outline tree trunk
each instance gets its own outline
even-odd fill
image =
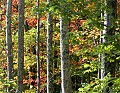
[[[37,19],[37,31],[36,44],[36,51],[37,65],[37,93],[40,93],[40,63],[39,52],[40,48],[39,50],[40,37],[40,14],[38,12]],[[39,2],[40,4],[39,0],[37,0],[37,6],[39,9]]]
[[[105,1],[105,3],[108,9],[109,7],[110,11],[108,13],[105,9],[104,14],[104,28],[103,33],[104,37],[102,42],[104,43],[108,42],[108,38],[110,38],[107,36],[113,36],[115,32],[114,26],[113,23],[114,25],[114,20],[116,17],[116,0],[107,0],[109,1]],[[102,58],[104,58],[102,60],[105,70],[102,75],[101,77],[103,77],[109,73],[110,71],[110,74],[114,76],[115,71],[113,69],[114,69],[114,64],[115,63],[106,62],[106,60],[105,56],[106,56],[104,53]],[[112,70],[111,68],[112,68],[113,68]]]
[[[69,32],[68,26],[69,24],[68,25],[68,20],[67,16],[63,15],[65,16],[60,15],[60,48],[61,62],[61,81],[62,81],[61,85],[62,89],[62,93],[72,93],[71,79],[70,76],[70,67],[69,52],[69,39],[68,41],[69,37],[69,34],[68,36]]]
[[[12,78],[13,80],[13,73],[12,75],[13,67],[13,55],[12,42],[11,29],[11,23],[12,9],[12,0],[7,0],[7,4],[6,15],[6,44],[7,58],[7,68],[8,76],[8,80],[9,82]],[[12,93],[11,89],[13,88],[11,87],[10,86],[7,90],[8,93]]]
[[[52,38],[53,30],[52,17],[51,13],[49,11],[47,18],[47,93],[53,93],[54,90],[53,85],[53,55],[52,42]],[[51,1],[47,0],[47,3],[50,4],[50,2]]]
[[[102,56],[103,55],[99,53],[98,56],[99,60],[98,67],[98,79],[101,79],[102,74],[100,73],[102,73],[101,70],[102,72],[101,66]],[[102,38],[102,31],[100,31],[100,38],[98,43],[101,44],[103,39]],[[103,15],[103,10],[101,9],[101,14],[100,15],[102,21]],[[103,0],[101,0],[101,7],[102,8]]]
[[[105,0],[105,2],[104,2],[107,8],[111,10],[109,11],[105,10],[104,13],[104,27],[103,34],[104,36],[102,41],[103,43],[107,43],[108,41],[109,36],[112,37],[114,35],[115,31],[114,24],[114,20],[116,17],[116,0]],[[101,78],[104,78],[109,72],[112,76],[113,78],[115,75],[115,63],[113,62],[108,62],[108,60],[106,60],[107,54],[102,54],[102,64],[104,67],[103,71],[102,69],[101,72]],[[112,83],[109,83],[108,86],[109,88],[106,88],[106,93],[110,93],[109,87],[110,88],[112,85]]]
[[[22,93],[23,89],[23,78],[24,72],[23,74],[24,70],[24,0],[18,0],[18,15],[19,13],[18,20],[19,20],[18,25],[18,88],[17,93]]]

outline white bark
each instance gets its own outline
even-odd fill
[[[72,93],[71,83],[70,72],[70,67],[69,52],[69,39],[68,41],[69,37],[68,38],[69,34],[68,36],[69,31],[68,26],[67,17],[63,16],[65,17],[60,16],[60,48],[61,62],[61,79],[62,81],[61,85],[62,89],[62,93]]]
[[[37,19],[37,31],[36,44],[36,52],[37,66],[37,93],[40,93],[40,62],[39,53],[40,47],[39,49],[40,37],[40,14],[38,12]],[[39,9],[39,2],[40,4],[39,0],[37,0],[37,6]]]
[[[111,9],[110,10],[109,12],[106,10],[104,10],[104,25],[103,36],[102,43],[104,43],[108,42],[108,37],[105,36],[110,36],[114,35],[114,28],[113,23],[114,23],[113,19],[115,19],[116,15],[116,0],[105,0],[104,2],[107,8]],[[106,74],[107,75],[110,71],[111,74],[115,74],[113,73],[115,72],[111,70],[112,67],[114,71],[114,64],[114,63],[107,62],[106,57],[105,58],[106,54],[102,54],[102,58],[101,56],[102,60],[101,58],[103,69],[101,71],[101,78],[104,78]]]
[[[109,41],[108,37],[109,38],[108,36],[113,36],[115,31],[113,30],[115,30],[113,25],[114,23],[113,19],[115,19],[116,13],[116,0],[104,0],[105,5],[108,9],[109,8],[110,11],[109,12],[107,8],[107,11],[105,8],[104,13],[104,25],[103,36],[102,43],[106,43],[107,45],[108,39]],[[101,79],[103,79],[109,72],[113,78],[115,74],[115,63],[113,62],[109,62],[106,57],[109,55],[105,53],[104,52],[101,56],[102,66],[103,68],[101,70]],[[106,93],[110,93],[110,87],[111,87],[113,83],[109,81],[108,86],[108,88],[106,85],[105,91]]]

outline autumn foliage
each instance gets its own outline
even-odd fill
[[[73,16],[69,22],[69,26],[68,28],[70,29],[69,36],[69,53],[70,57],[71,69],[73,72],[71,76],[72,77],[76,76],[73,80],[76,81],[74,82],[73,86],[77,86],[77,85],[77,83],[81,83],[78,86],[79,88],[83,82],[84,81],[86,83],[88,76],[83,72],[87,69],[83,67],[85,63],[86,64],[90,65],[89,68],[92,68],[92,61],[96,67],[96,65],[99,59],[97,54],[100,54],[95,52],[104,52],[96,48],[101,48],[101,45],[104,50],[105,50],[103,46],[100,42],[100,39],[101,29],[97,28],[97,26],[93,26],[95,22],[93,20],[88,24],[87,14],[86,16],[84,13],[81,18],[77,17],[79,18]],[[36,2],[35,0],[25,0],[32,4],[26,4],[25,7],[25,21],[27,21],[28,27],[29,29],[26,31],[24,31],[25,36],[25,46],[24,44],[25,52],[25,64],[24,66],[25,70],[25,74],[23,82],[25,89],[29,91],[30,89],[31,88],[27,86],[32,86],[31,90],[32,89],[35,90],[37,85],[36,72],[37,72],[36,67],[37,69],[36,62],[36,35],[37,21],[37,17],[35,13],[33,13],[32,9],[34,9]],[[39,52],[41,65],[40,74],[40,79],[41,89],[41,93],[46,93],[46,86],[47,78],[46,71],[47,73],[46,66],[46,31],[47,23],[46,25],[47,17],[45,12],[43,16],[41,13],[40,22],[40,30],[41,28],[40,37],[40,45],[39,43],[40,48],[40,52]],[[54,58],[53,60],[55,65],[53,70],[54,74],[56,74],[60,73],[60,46],[59,44],[60,40],[59,25],[60,27],[59,20],[60,22],[59,17],[57,14],[59,14],[59,10],[55,9],[58,13],[55,13],[51,12],[56,15],[53,16],[53,39],[52,37],[53,43],[52,47],[54,48],[53,53]],[[2,67],[2,69],[4,73],[4,78],[6,78],[6,74],[7,66],[6,60],[5,35],[6,9],[5,5],[6,0],[2,0],[5,1],[5,2],[0,1],[0,5],[2,9],[2,11],[0,11],[0,17],[1,15],[0,22],[0,26],[2,26],[2,29],[0,29],[0,57],[1,64],[0,66],[0,70]],[[17,35],[18,29],[17,31],[18,25],[18,0],[12,0],[12,30],[13,44],[14,64],[14,69],[15,81],[16,83],[17,69],[17,51],[18,53],[17,46],[18,42],[17,41]],[[84,6],[84,8],[82,5],[83,10],[79,10],[75,5],[76,10],[72,9],[72,10],[76,12],[77,11],[81,13],[84,11],[87,13],[86,10],[92,9],[92,7],[94,11],[96,7],[96,3],[92,2],[89,5],[89,3]],[[58,75],[54,77],[54,82],[55,86],[60,86],[61,84],[61,79],[60,75]],[[120,0],[117,0],[117,14],[119,18],[120,10]],[[96,72],[91,72],[91,76],[97,76]],[[116,55],[118,56],[115,60],[115,62],[120,57],[116,54],[120,51],[115,51]],[[120,41],[118,37],[114,43],[113,41],[114,44],[119,41]],[[112,51],[116,49],[113,48],[113,50],[108,49],[108,51]],[[44,12],[48,11],[50,9],[45,9]],[[96,19],[93,17],[91,17],[95,20],[97,20],[98,16]],[[40,1],[44,3],[44,0],[40,0]],[[77,87],[76,90],[74,87],[74,90],[78,91]],[[83,16],[84,15],[86,18],[82,18]],[[79,76],[79,80],[78,77],[75,75],[79,75]],[[73,0],[67,0],[70,2]],[[54,3],[58,5],[60,4],[58,3]],[[98,24],[98,25],[102,27],[103,26]],[[76,2],[81,1],[77,0],[79,1],[76,0]],[[83,5],[84,4],[78,3],[79,4]],[[106,49],[108,48],[106,44]],[[76,82],[78,79],[79,81],[79,82]],[[55,4],[51,5],[53,7],[54,5]],[[90,0],[86,0],[84,1],[88,1]],[[45,7],[44,5],[41,7]],[[116,56],[112,56],[113,58]],[[26,92],[24,93],[28,93],[30,92]],[[119,30],[118,31],[117,33],[119,33]],[[98,46],[96,45],[101,44]],[[78,7],[81,8],[81,7],[82,6]]]

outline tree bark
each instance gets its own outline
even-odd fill
[[[115,32],[114,24],[114,20],[116,17],[116,0],[106,0],[105,3],[105,4],[107,7],[108,8],[111,10],[109,12],[105,10],[104,13],[104,27],[103,34],[104,36],[102,41],[103,43],[107,43],[108,42],[108,38],[110,38],[107,36],[113,36]],[[114,61],[113,63],[107,62],[106,61],[106,57],[105,59],[106,54],[103,54],[102,61],[103,66],[104,64],[104,71],[103,71],[101,76],[103,79],[105,75],[106,76],[110,71],[110,74],[114,76],[115,72],[114,69],[113,71],[114,67]],[[112,67],[113,69],[111,69]]]
[[[18,21],[19,19],[18,26],[18,88],[17,93],[22,93],[23,89],[23,83],[24,69],[24,0],[18,0]]]
[[[12,42],[11,28],[11,23],[12,9],[12,0],[7,0],[7,4],[6,15],[6,44],[7,58],[7,68],[8,76],[8,80],[9,82],[12,78],[13,80],[13,73],[12,75],[13,67],[13,55]],[[7,90],[8,93],[12,93],[11,89],[13,88],[11,87],[10,86]]]
[[[61,81],[62,81],[61,85],[62,89],[62,93],[72,93],[71,79],[70,72],[70,67],[69,52],[69,39],[68,41],[69,37],[69,34],[68,36],[69,31],[68,26],[69,25],[67,16],[63,15],[65,16],[60,15],[60,48],[61,62]]]
[[[110,40],[108,38],[113,36],[115,32],[114,23],[116,21],[114,21],[116,17],[116,2],[118,1],[114,0],[105,0],[105,2],[104,2],[108,10],[109,8],[110,10],[111,11],[105,10],[104,11],[104,27],[103,34],[104,36],[102,42],[105,43],[106,43]],[[102,80],[109,72],[113,78],[115,75],[115,62],[109,62],[106,57],[107,57],[108,54],[104,54],[106,53],[102,54],[102,58],[101,61],[102,59],[102,64],[104,69],[101,70],[101,76]],[[108,86],[105,91],[107,92],[105,93],[110,93],[110,89],[109,89],[112,85],[111,81],[108,85]]]
[[[37,66],[37,93],[40,93],[40,62],[39,53],[40,47],[39,49],[40,37],[40,14],[38,12],[37,17],[37,31],[36,44],[36,52]],[[40,3],[39,0],[37,0],[37,7],[39,8],[40,5],[38,4]]]
[[[52,41],[53,27],[52,20],[52,16],[50,12],[48,12],[47,17],[47,93],[54,93],[53,90],[54,92],[53,79],[53,54]],[[50,4],[50,0],[47,0],[47,3]]]

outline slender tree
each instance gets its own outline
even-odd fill
[[[103,32],[104,38],[102,40],[103,43],[107,43],[108,41],[109,36],[113,36],[115,32],[114,25],[114,20],[116,17],[116,0],[105,0],[105,4],[108,10],[109,9],[111,10],[109,11],[105,10],[104,13],[104,28]],[[104,66],[104,70],[101,74],[101,77],[104,78],[104,76],[105,76],[109,73],[114,76],[115,72],[114,67],[114,63],[107,62],[106,58],[104,57],[106,56],[105,53],[103,59],[102,57],[102,62]],[[112,68],[114,69],[111,69]]]
[[[53,31],[52,18],[51,12],[48,12],[47,17],[47,93],[53,93],[53,55],[52,42],[52,37]],[[47,3],[50,4],[50,0],[47,0]]]
[[[19,14],[18,18],[19,22],[18,23],[18,88],[17,93],[22,93],[23,89],[23,78],[24,74],[23,76],[24,72],[23,74],[24,70],[24,0],[18,0],[18,16]]]
[[[99,60],[98,67],[98,79],[101,79],[101,57],[102,59],[100,52],[98,55]],[[101,44],[102,42],[102,31],[100,31],[100,38],[98,43]],[[101,8],[101,14],[100,13],[101,21],[103,16],[103,11]],[[102,4],[103,0],[101,0],[101,7],[102,8]]]
[[[70,67],[69,52],[69,39],[68,41],[69,37],[69,34],[68,36],[69,31],[68,26],[69,26],[68,17],[65,15],[66,11],[65,13],[66,9],[66,5],[64,3],[63,6],[61,6],[62,11],[60,17],[60,48],[61,62],[61,81],[62,81],[61,85],[62,89],[62,93],[72,93],[71,79],[70,76]]]
[[[108,8],[105,10],[104,11],[104,27],[103,34],[104,36],[102,40],[103,43],[107,43],[109,41],[109,37],[112,37],[114,35],[115,31],[114,24],[114,20],[116,16],[116,0],[105,0],[104,2],[106,7]],[[102,56],[101,62],[102,60],[102,64],[104,68],[104,69],[101,70],[101,78],[104,78],[109,72],[112,76],[113,78],[115,75],[115,63],[113,62],[109,62],[106,57],[107,57],[108,54],[102,54],[101,58]],[[106,88],[106,93],[110,93],[110,92],[109,88]],[[111,87],[112,85],[111,81],[108,85],[108,87]]]
[[[13,55],[12,42],[11,29],[11,23],[12,9],[12,0],[7,0],[7,4],[6,15],[6,43],[7,57],[7,67],[8,77],[8,81],[10,81],[10,79],[13,79],[13,73],[12,75],[13,65]],[[7,91],[9,93],[13,92],[10,90],[13,88],[9,87]]]
[[[40,14],[38,12],[37,17],[37,31],[36,44],[36,51],[37,65],[37,93],[40,93],[40,62],[39,53],[40,47],[39,49],[40,37]],[[37,0],[37,6],[39,9],[39,2],[40,4],[39,0]]]

